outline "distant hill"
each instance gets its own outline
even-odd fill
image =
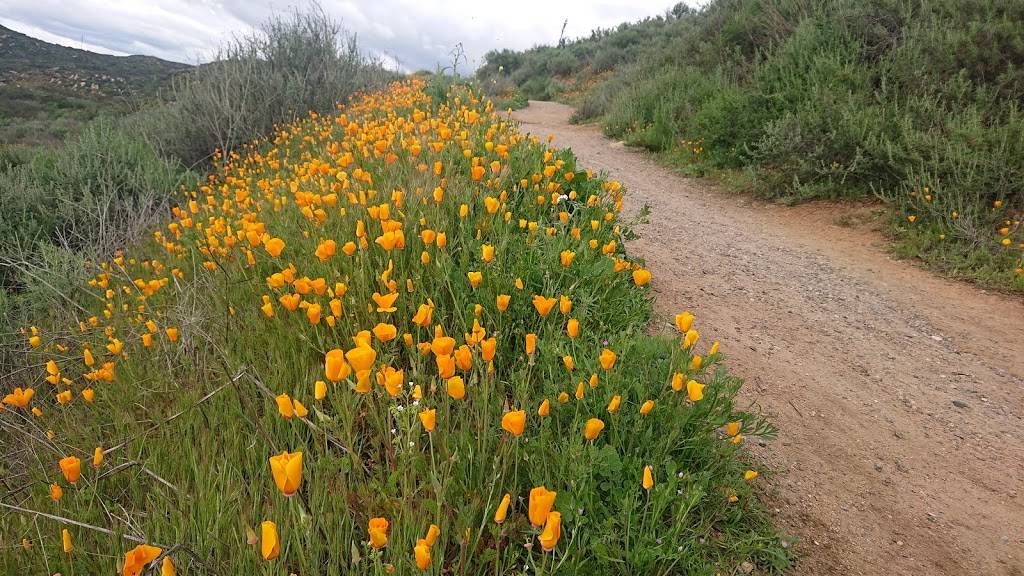
[[[150,56],[112,56],[48,43],[4,27],[0,25],[0,84],[29,87],[44,86],[65,90],[86,97],[150,95],[166,84],[173,75],[192,67],[187,64],[173,62]]]
[[[0,26],[0,143],[16,143],[37,144],[57,141],[74,132],[83,123],[103,113],[121,113],[129,109],[131,102],[152,97],[169,84],[173,76],[189,69],[191,65],[163,60],[152,56],[113,56],[52,44]]]

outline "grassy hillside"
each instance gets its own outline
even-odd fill
[[[527,566],[535,574],[710,574],[750,564],[772,573],[787,567],[790,558],[753,492],[758,482],[742,438],[772,433],[766,421],[733,405],[740,382],[723,370],[719,345],[702,340],[692,316],[681,311],[671,337],[644,337],[651,314],[649,273],[621,249],[630,227],[618,218],[624,189],[579,167],[573,155],[528,137],[467,88],[445,89],[415,79],[363,97],[333,114],[311,114],[226,158],[205,183],[182,191],[170,216],[146,239],[89,268],[90,278],[64,295],[76,304],[18,338],[23,369],[14,375],[24,388],[6,397],[0,419],[5,471],[0,529],[9,543],[0,561],[3,573],[108,573],[170,562],[186,574],[518,574]]]
[[[680,5],[661,16],[595,33],[559,47],[538,47],[525,52],[492,52],[479,72],[484,84],[512,83],[529,98],[568,98],[578,105],[577,121],[599,121],[608,134],[660,153],[665,160],[692,174],[728,175],[740,188],[783,201],[877,196],[892,206],[890,227],[899,254],[918,257],[943,272],[991,286],[1024,291],[1024,228],[1021,224],[1024,201],[1024,4],[1009,0],[964,3],[951,0],[841,0],[823,3],[806,0],[716,0],[698,12]]]
[[[102,114],[122,114],[130,111],[132,104],[154,98],[160,90],[167,90],[174,76],[191,68],[191,66],[148,56],[110,56],[48,43],[0,26],[0,144],[53,144],[78,131],[85,123]]]

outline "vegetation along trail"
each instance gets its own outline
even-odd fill
[[[1024,321],[1024,302],[949,281],[885,256],[884,247],[871,244],[876,234],[836,226],[809,207],[750,206],[661,167],[650,158],[603,137],[598,127],[569,125],[570,107],[550,102],[533,102],[515,115],[524,130],[542,136],[553,134],[556,145],[571,147],[586,167],[607,172],[629,188],[624,210],[631,215],[650,205],[649,222],[638,229],[642,237],[629,247],[653,271],[657,311],[664,316],[688,308],[703,322],[702,337],[721,340],[733,371],[747,380],[745,399],[762,407],[780,429],[778,439],[756,450],[778,472],[766,497],[786,530],[800,538],[798,574],[1024,574]]]

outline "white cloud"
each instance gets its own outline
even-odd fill
[[[564,20],[567,38],[586,36],[592,29],[613,27],[623,22],[661,14],[675,2],[671,0],[576,0],[557,2],[546,0],[520,0],[515,3],[473,0],[422,2],[414,0],[321,0],[321,7],[357,36],[362,47],[407,70],[449,65],[451,51],[461,42],[469,63],[459,65],[465,70],[477,68],[488,50],[496,48],[524,49],[539,44],[555,44]],[[0,0],[0,24],[46,41],[109,54],[147,54],[190,63],[209,60],[219,44],[231,35],[250,31],[271,15],[307,5],[301,0]]]

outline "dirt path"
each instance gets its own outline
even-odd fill
[[[776,471],[767,498],[784,530],[801,538],[796,574],[933,575],[1024,575],[1024,302],[941,279],[911,265],[890,260],[877,233],[832,225],[833,212],[817,207],[780,208],[722,194],[701,182],[677,176],[648,157],[604,138],[596,127],[568,125],[569,107],[553,103],[533,102],[515,115],[527,131],[573,149],[587,167],[607,172],[628,186],[625,211],[634,213],[647,204],[652,208],[650,223],[640,228],[641,239],[630,244],[631,253],[643,257],[653,272],[658,311],[667,317],[686,308],[695,314],[702,339],[719,339],[732,371],[747,380],[745,399],[760,405],[780,428],[779,438],[756,452]]]

